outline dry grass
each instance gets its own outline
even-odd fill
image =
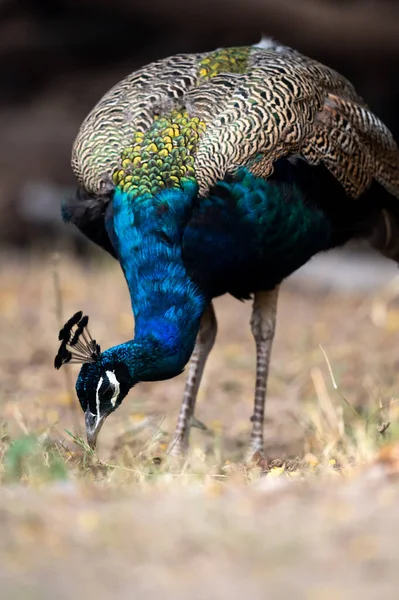
[[[384,597],[396,599],[395,528],[399,523],[397,471],[399,467],[396,339],[399,328],[396,282],[369,298],[298,289],[288,284],[282,294],[269,388],[266,430],[268,462],[243,463],[251,413],[254,378],[254,349],[248,326],[250,307],[224,297],[216,302],[220,333],[203,380],[196,416],[208,425],[208,431],[193,430],[191,455],[184,465],[171,464],[165,451],[172,432],[184,384],[184,376],[167,382],[139,385],[106,424],[101,434],[99,457],[93,456],[84,443],[80,410],[72,392],[77,369],[57,373],[51,366],[57,346],[58,321],[81,308],[90,315],[92,332],[104,348],[129,338],[133,328],[128,294],[117,266],[97,256],[82,266],[64,256],[55,269],[60,285],[62,308],[54,290],[54,261],[48,255],[33,258],[2,256],[0,368],[0,523],[0,587],[2,599],[68,598],[89,593],[99,598],[241,598],[245,593],[261,600],[268,589],[271,598],[343,599]]]

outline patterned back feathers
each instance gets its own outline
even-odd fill
[[[341,183],[350,197],[357,198],[369,187],[373,178],[395,196],[399,198],[399,152],[391,134],[382,122],[369,110],[348,81],[333,70],[290,49],[267,40],[258,46],[221,49],[210,53],[174,56],[151,64],[126,77],[106,94],[83,122],[73,147],[72,166],[79,181],[91,194],[105,193],[116,184],[134,198],[152,194],[166,187],[179,187],[183,179],[194,179],[198,182],[200,194],[204,196],[215,182],[245,165],[256,175],[268,178],[276,160],[288,154],[299,154],[311,164],[323,163]]]

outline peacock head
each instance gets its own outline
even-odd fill
[[[131,388],[137,383],[123,359],[123,354],[118,347],[112,348],[102,353],[100,347],[90,334],[87,327],[88,318],[79,311],[69,319],[59,333],[60,347],[53,364],[57,370],[65,363],[78,363],[82,365],[76,384],[76,391],[81,406],[85,414],[85,420],[88,444],[93,448],[95,448],[99,432],[105,420],[120,404]]]

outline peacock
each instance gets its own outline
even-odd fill
[[[104,420],[118,407],[131,388],[140,382],[164,380],[179,375],[190,360],[187,381],[171,448],[172,455],[187,452],[197,395],[205,365],[217,334],[217,323],[212,300],[226,293],[240,300],[254,299],[250,324],[256,347],[256,378],[249,453],[264,452],[263,425],[270,357],[275,330],[279,287],[282,281],[316,254],[356,239],[365,239],[385,256],[399,262],[399,152],[390,130],[370,111],[347,79],[328,67],[266,37],[259,44],[194,54],[180,54],[154,62],[132,73],[106,93],[82,123],[72,149],[72,167],[78,181],[77,194],[62,205],[63,217],[119,261],[129,289],[135,324],[134,339],[103,351],[87,330],[88,318],[78,311],[59,332],[60,348],[55,360],[56,369],[69,362],[82,363],[75,389],[85,416],[88,443],[94,448]]]

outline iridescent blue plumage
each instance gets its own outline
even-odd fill
[[[183,254],[194,279],[203,283],[210,291],[212,296],[229,293],[239,298],[249,298],[255,291],[272,289],[291,273],[301,266],[314,254],[328,247],[331,239],[331,224],[327,216],[314,204],[309,204],[305,189],[301,189],[295,182],[290,183],[282,179],[277,183],[256,177],[243,167],[233,178],[217,184],[210,192],[209,197],[201,201],[195,209],[184,233],[183,244]]]
[[[128,194],[116,189],[113,200],[113,210],[107,223],[107,229],[116,244],[115,248],[129,287],[135,321],[135,343],[146,346],[152,355],[150,373],[139,373],[140,380],[157,379],[171,377],[181,372],[192,353],[199,325],[199,320],[210,297],[191,280],[182,258],[182,237],[198,187],[189,183],[183,190],[166,190],[155,197],[132,202]]]
[[[271,289],[310,258],[315,253],[328,247],[331,235],[331,225],[325,214],[318,208],[307,204],[302,189],[287,184],[275,185],[257,178],[244,169],[230,182],[222,182],[216,186],[207,199],[199,200],[197,185],[188,182],[182,189],[165,190],[153,197],[146,197],[132,201],[128,194],[116,188],[106,227],[125,275],[130,292],[135,322],[134,342],[129,342],[130,362],[127,355],[127,363],[137,380],[164,379],[180,373],[191,355],[204,309],[214,296],[229,292],[245,299],[258,290]],[[135,348],[138,344],[150,358],[150,365],[138,367]]]

